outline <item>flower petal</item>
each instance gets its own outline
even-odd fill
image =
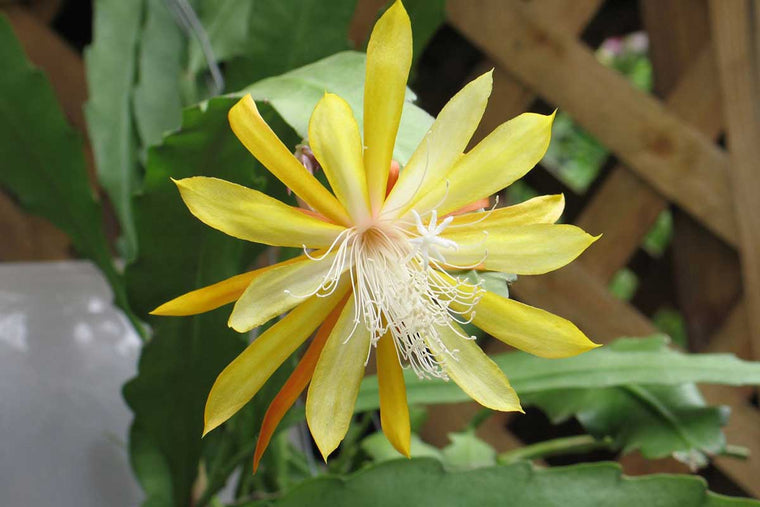
[[[490,409],[502,411],[523,411],[516,393],[502,371],[480,348],[475,340],[463,338],[465,334],[456,324],[452,323],[456,332],[447,326],[438,327],[439,337],[443,345],[450,351],[454,352],[454,357],[439,350],[431,340],[427,340],[428,345],[435,356],[451,379],[466,393],[477,402]]]
[[[381,426],[384,433],[389,441],[397,451],[405,456],[410,457],[411,434],[409,413],[402,367],[397,352],[395,344],[391,335],[386,334],[378,342],[376,350],[377,372],[379,391]]]
[[[229,319],[228,325],[239,332],[246,332],[289,310],[317,291],[331,267],[335,254],[331,253],[320,260],[314,260],[307,258],[302,258],[289,264],[280,264],[256,277],[238,300],[234,307]],[[350,267],[347,262],[343,269]]]
[[[404,101],[407,80],[412,58],[412,37],[410,20],[401,2],[397,0],[383,15],[376,24],[371,34],[367,49],[363,123],[364,127],[364,161],[372,210],[379,210],[385,196],[386,184]]]
[[[246,95],[231,108],[228,115],[231,128],[242,143],[268,170],[310,206],[337,224],[348,225],[350,221],[346,211],[337,200],[293,155],[266,123],[260,114],[251,95]]]
[[[554,114],[548,116],[532,113],[525,113],[501,125],[458,161],[448,174],[415,203],[413,207],[418,213],[423,214],[436,207],[440,217],[482,198],[486,197],[504,188],[524,175],[542,158],[549,144]]]
[[[326,93],[314,109],[309,124],[309,143],[339,201],[349,212],[354,222],[364,220],[369,217],[369,199],[362,155],[363,147],[360,131],[349,104],[337,95]]]
[[[185,316],[194,315],[210,311],[237,300],[256,277],[265,272],[275,268],[303,261],[307,257],[301,256],[283,262],[237,275],[211,285],[192,291],[167,302],[158,307],[150,313],[151,315],[170,316]]]
[[[211,389],[205,408],[205,416],[204,435],[226,421],[247,403],[259,390],[274,372],[308,337],[320,322],[324,320],[336,304],[347,293],[348,285],[344,284],[329,297],[313,296],[267,330],[258,337],[220,373]]]
[[[488,211],[469,213],[456,216],[445,231],[460,231],[475,227],[482,230],[492,230],[502,227],[537,224],[554,224],[560,217],[564,209],[565,201],[562,194],[540,196],[530,199],[521,203]]]
[[[294,370],[288,379],[270,404],[263,419],[257,442],[253,460],[253,472],[256,472],[261,458],[269,443],[279,423],[287,412],[292,406],[306,387],[311,379],[319,357],[330,334],[345,304],[347,297],[345,297],[331,312],[320,327],[311,343]]]
[[[353,409],[359,389],[370,347],[370,335],[365,326],[354,322],[355,314],[354,297],[352,296],[340,316],[320,356],[307,394],[306,409],[307,422],[313,437],[324,459],[337,448],[347,432],[353,413]]]
[[[383,207],[383,214],[389,216],[399,216],[405,214],[414,204],[418,196],[422,196],[435,184],[445,177],[455,162],[461,157],[478,125],[483,114],[492,88],[492,72],[487,72],[468,84],[446,104],[399,176],[399,180],[388,197]]]
[[[553,314],[486,291],[482,298],[475,308],[473,324],[494,337],[516,348],[540,357],[551,358],[570,357],[600,346],[592,342],[571,322]]]
[[[207,177],[193,177],[175,181],[190,212],[207,225],[239,239],[276,246],[320,248],[329,246],[345,228],[310,216],[261,192],[220,179]]]
[[[564,266],[576,258],[589,246],[599,238],[592,236],[575,226],[564,224],[539,224],[496,228],[484,230],[478,225],[462,229],[446,229],[440,237],[457,242],[457,248],[440,249],[448,263],[454,266],[465,266],[482,265],[484,269],[521,275],[542,274]]]

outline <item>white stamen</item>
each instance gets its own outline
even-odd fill
[[[454,218],[449,216],[437,224],[437,214],[434,210],[426,227],[417,211],[412,210],[416,227],[408,228],[397,222],[379,222],[367,228],[352,228],[338,237],[325,254],[314,258],[316,262],[324,261],[329,252],[336,250],[331,265],[318,288],[309,295],[323,296],[333,292],[344,272],[348,270],[354,297],[355,320],[353,329],[344,341],[350,340],[358,325],[364,325],[370,334],[373,346],[388,332],[393,338],[401,361],[409,365],[419,377],[447,377],[440,364],[443,355],[455,357],[456,351],[448,349],[439,337],[439,328],[448,327],[464,339],[474,338],[463,334],[454,324],[471,322],[474,308],[480,299],[482,291],[479,285],[472,285],[457,279],[453,284],[440,273],[447,264],[442,250],[458,250],[458,245],[454,241],[439,237]]]

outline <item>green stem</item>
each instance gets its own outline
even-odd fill
[[[510,464],[522,460],[528,460],[542,458],[549,456],[582,453],[600,449],[614,450],[613,441],[610,437],[598,440],[589,435],[580,435],[571,437],[559,438],[550,440],[526,446],[500,454],[497,458],[498,463],[503,464]]]
[[[750,455],[750,452],[748,448],[742,446],[727,444],[722,454],[722,455],[734,458],[743,459],[748,459]]]

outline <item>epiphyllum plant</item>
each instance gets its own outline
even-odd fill
[[[364,95],[363,136],[347,102],[327,92],[316,106],[309,124],[308,141],[332,188],[332,193],[304,168],[262,119],[251,96],[244,97],[228,113],[233,131],[250,152],[311,209],[293,208],[262,193],[218,179],[199,177],[176,181],[186,206],[202,222],[237,238],[270,245],[305,248],[301,257],[234,277],[170,301],[153,312],[160,315],[191,315],[236,301],[228,325],[243,333],[292,310],[255,340],[217,377],[206,404],[204,434],[219,426],[250,400],[285,359],[318,330],[297,367],[272,403],[264,419],[255,456],[256,465],[278,423],[308,384],[306,416],[312,434],[325,459],[339,444],[348,429],[362,376],[373,347],[377,363],[382,429],[400,453],[409,455],[410,427],[402,368],[408,366],[419,376],[453,380],[476,401],[494,410],[521,411],[519,400],[504,374],[459,326],[468,321],[510,345],[545,358],[572,356],[595,347],[572,323],[548,313],[486,291],[454,274],[463,268],[535,275],[559,268],[575,258],[596,239],[571,225],[554,225],[564,206],[562,196],[543,196],[512,207],[462,213],[463,207],[489,196],[524,175],[541,159],[549,143],[552,117],[526,113],[502,125],[470,151],[463,153],[484,111],[492,84],[490,72],[469,83],[446,105],[395,182],[389,175],[411,59],[411,24],[399,0],[377,22],[368,45]]]

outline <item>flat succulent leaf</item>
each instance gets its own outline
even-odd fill
[[[518,351],[492,357],[506,373],[525,406],[533,404],[547,411],[554,420],[559,421],[574,415],[596,437],[610,436],[625,451],[639,447],[646,456],[657,457],[678,453],[693,457],[697,466],[701,455],[721,452],[725,444],[721,428],[728,416],[724,408],[706,407],[693,382],[738,385],[760,383],[760,363],[743,361],[726,354],[686,354],[667,348],[667,338],[656,336],[642,339],[621,339],[605,347],[567,359],[540,359]],[[455,403],[469,400],[468,396],[453,383],[436,380],[421,380],[412,374],[406,374],[407,400],[411,404]],[[377,379],[372,375],[363,381],[355,408],[357,413],[378,408]],[[300,411],[293,411],[288,419],[292,421],[304,417]]]
[[[525,404],[540,407],[556,424],[575,416],[587,431],[598,438],[613,437],[616,447],[627,453],[638,448],[646,458],[660,458],[675,454],[694,468],[704,465],[707,456],[722,453],[726,443],[721,428],[726,423],[729,413],[727,407],[708,407],[694,384],[674,386],[631,385],[611,388],[550,390],[525,396],[522,400]]]
[[[334,507],[360,505],[367,507],[387,507],[417,505],[434,505],[440,507],[468,505],[488,506],[553,507],[605,507],[613,505],[617,507],[639,507],[646,505],[661,507],[721,507],[756,506],[760,503],[754,500],[728,497],[707,491],[705,480],[699,477],[683,475],[654,475],[642,477],[627,477],[622,475],[619,465],[612,463],[598,463],[549,468],[538,468],[526,463],[464,471],[446,471],[439,461],[432,459],[401,459],[377,464],[347,477],[321,477],[304,482],[276,500],[258,502],[247,505],[282,507],[309,505],[313,507],[327,506]]]
[[[531,394],[556,389],[617,387],[632,384],[662,385],[671,386],[692,383],[709,383],[729,385],[760,385],[760,362],[743,361],[730,354],[687,354],[667,348],[667,338],[658,335],[648,338],[622,338],[611,344],[573,357],[560,359],[544,359],[521,352],[514,352],[496,355],[491,357],[507,375],[512,385],[521,397]],[[454,403],[468,400],[467,396],[453,383],[430,379],[420,380],[410,372],[406,372],[407,395],[409,403]],[[375,409],[377,405],[377,377],[371,376],[364,380],[357,402],[357,411]]]
[[[228,434],[222,437],[212,435],[201,441],[205,399],[216,376],[247,345],[247,337],[230,330],[226,324],[230,307],[188,318],[147,317],[147,313],[161,303],[183,293],[239,273],[248,267],[262,246],[240,241],[206,226],[192,216],[185,206],[174,183],[169,179],[201,175],[218,177],[261,190],[268,184],[268,174],[237,140],[227,125],[227,112],[235,101],[230,98],[215,98],[206,103],[185,110],[181,129],[165,138],[161,144],[150,149],[143,188],[134,199],[137,230],[142,247],[138,259],[127,268],[126,277],[131,299],[153,327],[154,335],[142,350],[137,376],[124,387],[124,395],[135,416],[131,432],[130,445],[133,467],[151,502],[161,505],[168,497],[169,505],[188,506],[190,494],[202,454],[221,457],[209,461],[225,463],[225,458],[239,450],[240,440]],[[263,108],[268,120],[287,138],[289,128],[278,122],[271,109]],[[267,398],[265,393],[256,402],[257,418],[262,417]],[[240,428],[250,441],[250,419]],[[157,480],[154,470],[162,471],[163,479]],[[206,469],[212,475],[213,462]],[[233,431],[223,427],[222,433]]]
[[[42,72],[30,65],[4,16],[0,16],[0,59],[3,63],[3,70],[0,74],[0,159],[4,168],[0,171],[0,184],[14,195],[28,212],[43,216],[67,234],[77,251],[91,259],[101,269],[112,288],[115,302],[134,321],[127,300],[123,277],[115,270],[107,240],[102,225],[102,209],[91,187],[86,170],[82,139],[67,122],[48,81]]]
[[[259,79],[281,73],[349,48],[348,30],[357,0],[336,0],[329,2],[318,0],[280,0],[276,2],[225,0],[200,0],[197,9],[201,21],[207,32],[209,42],[215,58],[221,62],[227,62],[226,71],[230,85],[250,83]],[[191,44],[189,58],[191,72],[197,73],[205,68],[206,62],[200,43],[195,39]]]
[[[363,118],[363,89],[366,54],[352,51],[345,51],[281,75],[259,81],[241,91],[241,93],[250,93],[254,99],[269,103],[302,138],[308,138],[308,124],[312,111],[325,92],[335,93],[348,102],[360,126]],[[420,108],[412,103],[415,97],[411,91],[407,91],[407,102],[405,102],[394,151],[394,158],[402,164],[406,163],[433,122],[433,118]]]
[[[132,196],[139,182],[138,163],[138,143],[132,111],[132,96],[137,70],[137,51],[145,2],[140,0],[126,2],[121,0],[96,0],[94,4],[93,41],[85,53],[85,59],[89,96],[85,111],[90,139],[94,154],[99,181],[109,196],[120,223],[123,235],[123,255],[128,260],[134,258],[138,250],[132,205]]]
[[[179,127],[182,119],[182,110],[184,105],[181,80],[185,80],[184,75],[188,41],[177,20],[164,0],[146,0],[143,26],[139,42],[139,55],[137,61],[137,81],[134,86],[133,97],[133,113],[143,155],[147,155],[147,147],[160,143],[163,135]]]

